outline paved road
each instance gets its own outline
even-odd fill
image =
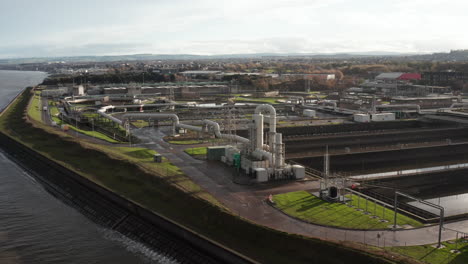
[[[300,190],[318,189],[320,184],[316,181],[304,181],[284,182],[250,185],[241,185],[233,182],[233,169],[219,162],[208,162],[195,159],[183,151],[189,145],[171,145],[161,139],[166,135],[159,130],[145,128],[133,130],[133,134],[143,140],[142,146],[156,150],[178,167],[195,182],[210,193],[233,212],[244,218],[263,225],[279,230],[311,237],[337,241],[351,241],[380,246],[397,246],[431,244],[437,242],[438,226],[432,226],[413,230],[381,231],[361,231],[345,230],[306,223],[289,217],[267,204],[265,200],[269,195]],[[468,233],[468,220],[446,224],[445,227]],[[444,241],[456,238],[456,232],[445,230],[441,236]],[[78,136],[99,143],[108,143],[79,133]]]
[[[148,142],[145,146],[156,150],[177,166],[196,182],[215,197],[233,212],[249,220],[281,231],[330,240],[341,241],[351,241],[380,246],[397,246],[429,244],[436,243],[438,235],[438,226],[431,226],[418,229],[390,231],[354,231],[320,226],[303,222],[287,216],[267,204],[264,199],[269,195],[299,190],[317,189],[320,184],[316,181],[272,183],[257,185],[240,185],[233,182],[232,169],[219,162],[208,162],[197,160],[182,151],[189,146],[179,146],[171,145],[162,140],[164,133],[149,129],[140,129],[133,132],[137,136]],[[452,223],[447,223],[445,227],[468,233],[468,220]],[[442,240],[454,239],[457,235],[454,231],[445,230],[442,234]]]
[[[48,102],[47,98],[41,97],[40,102],[41,100],[41,110],[40,108],[42,115],[42,120],[45,124],[50,125],[52,125],[52,121],[50,115],[50,111],[48,107]],[[47,107],[47,111],[43,111],[44,107]]]

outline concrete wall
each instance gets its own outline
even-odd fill
[[[64,202],[74,207],[91,219],[109,219],[99,223],[105,225],[133,239],[141,242],[151,247],[155,245],[176,245],[176,248],[156,248],[160,251],[176,252],[175,256],[182,258],[184,263],[254,263],[248,259],[182,226],[154,212],[148,210],[98,185],[38,153],[24,146],[0,132],[0,147],[7,155],[35,177],[51,192],[59,198],[64,198]],[[85,208],[92,208],[103,215],[93,216]],[[165,239],[171,239],[173,243],[166,243],[169,241],[156,241],[161,237]],[[87,197],[93,198],[86,201]],[[180,254],[176,254],[179,249]]]

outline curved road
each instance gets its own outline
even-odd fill
[[[139,137],[144,143],[133,145],[154,149],[179,168],[195,182],[216,198],[233,212],[246,219],[282,231],[322,239],[336,241],[350,241],[377,246],[403,246],[433,244],[437,243],[438,237],[438,225],[425,227],[416,229],[402,230],[373,231],[347,230],[306,223],[290,217],[264,202],[269,195],[301,190],[319,189],[319,181],[304,181],[280,182],[257,185],[240,185],[232,182],[232,169],[219,162],[210,162],[198,160],[182,151],[192,145],[174,145],[166,142],[162,139],[166,134],[161,131],[150,128],[142,128],[132,130],[133,135]],[[445,223],[445,228],[468,233],[468,220],[449,223]],[[449,230],[444,230],[442,234],[442,241],[455,239],[457,236],[456,232]],[[81,137],[98,143],[106,142],[77,133]]]
[[[232,182],[232,169],[219,162],[208,162],[197,160],[182,151],[189,146],[185,145],[177,146],[169,144],[162,140],[163,134],[160,130],[148,129],[137,129],[132,133],[147,142],[144,146],[156,150],[177,166],[196,182],[234,212],[251,221],[279,230],[306,236],[336,241],[350,241],[379,246],[405,246],[437,243],[438,235],[438,225],[406,230],[370,231],[345,230],[306,223],[290,217],[267,204],[265,200],[268,195],[293,191],[319,188],[319,183],[316,181],[272,183],[250,186],[236,184]],[[468,233],[468,220],[444,224],[444,227]],[[457,238],[456,231],[444,230],[441,239],[445,241]]]

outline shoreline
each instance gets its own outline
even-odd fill
[[[0,132],[0,152],[4,153],[9,159],[32,175],[50,193],[61,201],[77,210],[95,223],[118,232],[131,239],[142,243],[160,252],[166,253],[165,256],[190,263],[214,263],[208,256],[204,256],[203,252],[210,253],[223,263],[257,263],[244,256],[240,255],[201,235],[178,224],[163,216],[159,215],[96,184],[43,156],[31,150]],[[191,251],[191,247],[197,248],[201,254],[193,252],[186,257],[186,253]],[[155,241],[150,241],[141,238],[146,236],[155,237]],[[60,180],[52,176],[65,176],[67,180]],[[169,245],[169,248],[164,248],[165,244]],[[121,217],[113,217],[114,214]],[[202,262],[196,260],[202,258]]]
[[[145,192],[145,184],[135,188],[140,193],[137,198],[131,189],[131,185],[121,185],[110,188],[114,192],[119,193],[127,199],[142,205],[152,211],[158,211],[174,221],[188,226],[197,233],[201,233],[221,244],[264,263],[285,263],[285,261],[296,263],[308,263],[319,260],[323,263],[327,263],[352,258],[358,263],[391,263],[390,256],[386,256],[384,252],[374,249],[364,248],[356,244],[344,244],[325,241],[314,238],[292,235],[276,230],[261,226],[236,216],[208,203],[167,185],[164,180],[152,179],[158,192],[150,194],[150,197],[142,196],[141,191]],[[26,140],[26,145],[32,144],[43,152],[54,145],[62,150],[58,157],[48,153],[47,158],[59,159],[62,164],[68,167],[75,167],[77,162],[67,163],[67,152],[75,150],[80,152],[70,152],[85,156],[94,155],[96,160],[104,159],[103,170],[106,166],[104,164],[111,163],[113,168],[124,166],[131,168],[135,166],[123,161],[115,160],[101,152],[90,149],[86,149],[69,137],[63,138],[59,132],[48,132],[48,128],[32,120],[28,123],[22,122],[14,122],[15,130],[19,132],[15,137],[20,141]],[[19,108],[5,116],[2,112],[3,125],[11,126],[6,120],[21,120],[23,113],[18,111],[25,108],[32,94],[23,93],[24,97],[16,98]],[[91,170],[92,176],[92,181],[108,188],[106,181],[96,170]],[[263,244],[270,244],[268,248],[253,249],[249,244],[253,242]],[[90,179],[85,168],[81,167],[78,171],[85,176],[79,176]],[[295,248],[294,252],[284,251],[284,248]],[[159,198],[159,202],[151,198],[156,194]],[[50,137],[54,135],[58,137],[50,142]],[[145,181],[145,175],[141,175],[140,181]],[[149,203],[151,199],[157,203],[153,204]],[[336,257],[329,259],[330,253]]]

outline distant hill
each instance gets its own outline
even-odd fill
[[[409,56],[406,58],[415,60],[434,61],[443,61],[448,62],[446,61],[459,62],[467,62],[468,60],[468,50],[453,50],[447,53],[437,53],[421,55]]]
[[[13,64],[32,63],[63,62],[104,62],[150,60],[192,60],[215,59],[231,59],[268,58],[283,57],[312,58],[329,58],[333,59],[346,58],[372,57],[381,56],[402,56],[405,54],[386,52],[365,52],[361,53],[337,53],[333,54],[311,53],[265,53],[243,54],[206,55],[180,54],[141,54],[127,55],[105,56],[81,56],[59,57],[17,58],[19,59],[0,59],[0,64]]]
[[[407,60],[438,61],[468,61],[468,50],[454,50],[447,53],[420,54],[402,53],[379,51],[360,52],[340,53],[265,53],[243,54],[206,55],[182,54],[140,54],[126,55],[104,56],[81,56],[59,57],[30,58],[8,59],[0,59],[0,64],[42,63],[53,62],[104,62],[150,60],[185,60],[220,59],[264,58],[291,57],[303,58],[334,59],[363,58],[370,57],[377,57]]]

